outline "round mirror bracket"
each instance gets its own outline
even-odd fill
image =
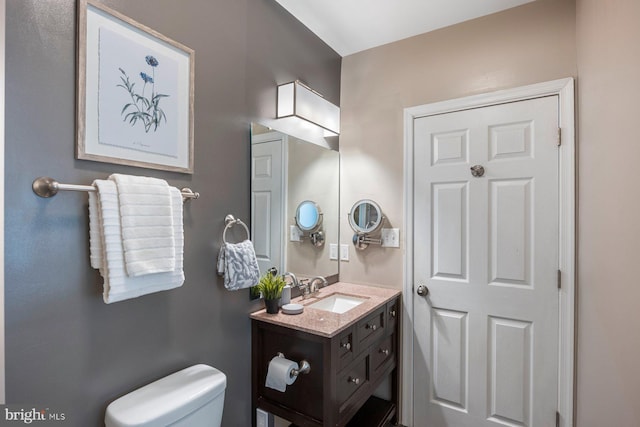
[[[325,242],[325,238],[324,233],[323,231],[318,231],[310,233],[309,237],[312,244],[316,247],[321,247],[323,246]]]
[[[382,243],[381,239],[377,239],[369,237],[364,233],[355,233],[352,239],[354,246],[359,250],[363,250],[367,248],[371,244],[381,245]]]

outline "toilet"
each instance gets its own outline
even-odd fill
[[[203,364],[198,364],[174,373],[127,394],[112,402],[107,408],[105,416],[105,427],[163,427],[167,426],[178,427],[220,427],[221,423],[226,383],[226,375],[217,369]]]

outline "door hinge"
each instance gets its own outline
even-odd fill
[[[557,273],[557,288],[560,289],[561,289],[561,270],[558,270]]]
[[[556,427],[560,427],[560,415],[558,411],[556,411]]]
[[[557,133],[557,146],[561,146],[562,140],[562,134],[561,129],[559,126]]]

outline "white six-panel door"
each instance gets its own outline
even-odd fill
[[[543,427],[554,425],[558,399],[558,342],[559,324],[557,279],[559,253],[558,96],[535,99],[414,119],[414,238],[414,286],[423,285],[429,292],[427,296],[414,295],[414,426],[434,427],[524,426]],[[475,178],[470,171],[473,166],[483,166],[484,174]]]
[[[285,211],[284,206],[284,175],[283,152],[286,142],[282,134],[263,134],[252,137],[251,194],[252,199],[251,226],[252,239],[260,271],[264,274],[271,267],[277,268],[280,274],[284,272],[284,258],[283,254],[284,242],[283,228]]]

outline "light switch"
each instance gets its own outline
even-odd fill
[[[291,225],[290,228],[290,241],[295,242],[299,242],[301,241],[302,231],[295,225]]]
[[[349,261],[349,245],[347,244],[341,244],[340,247],[340,260],[343,261]]]
[[[329,254],[330,260],[338,260],[338,244],[330,244],[329,247]]]
[[[273,414],[272,414],[260,409],[256,409],[256,422],[257,427],[274,427],[274,418]]]
[[[400,244],[399,243],[399,228],[383,228],[381,231],[381,247],[392,247],[399,248]]]

